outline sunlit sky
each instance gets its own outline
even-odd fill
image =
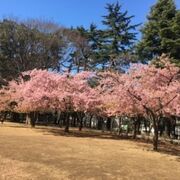
[[[110,3],[117,2],[117,0],[0,0],[0,18],[12,17],[21,19],[36,18],[46,20],[51,20],[63,26],[68,27],[74,27],[82,25],[88,27],[91,22],[95,23],[100,28],[103,26],[101,25],[102,15],[106,14],[105,8],[106,3]],[[119,0],[123,10],[128,10],[129,15],[135,15],[134,20],[133,18],[133,23],[141,23],[145,22],[147,15],[152,5],[158,1],[154,0]],[[178,10],[180,7],[180,0],[175,0]]]

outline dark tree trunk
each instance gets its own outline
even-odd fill
[[[154,130],[153,143],[153,150],[156,151],[158,150],[158,123],[156,119],[154,117],[153,119],[153,124]]]
[[[58,126],[60,124],[60,120],[61,114],[58,110],[57,113],[57,115],[56,122]]]
[[[109,132],[111,129],[111,118],[108,118],[107,121],[106,127]]]
[[[105,132],[106,128],[105,125],[104,118],[102,118],[102,132]]]
[[[166,118],[165,119],[165,135],[168,137],[170,137],[171,131],[171,124],[170,119]]]
[[[6,119],[6,117],[8,113],[8,112],[5,111],[0,113],[0,119],[2,125],[3,123]]]
[[[69,132],[69,116],[67,112],[66,117],[66,123],[65,127],[64,132]]]
[[[113,128],[113,121],[114,121],[111,117],[110,126],[110,131],[112,134]]]
[[[63,111],[61,114],[60,112],[59,118],[59,122],[58,120],[59,126],[59,127],[63,127],[64,124],[65,126],[65,113]]]
[[[78,115],[76,111],[74,114],[74,127],[77,127],[78,122],[79,118],[78,120]]]
[[[144,119],[144,125],[146,136],[148,131],[147,130],[147,122],[146,121],[148,120]]]
[[[67,114],[66,112],[63,112],[62,117],[62,125],[65,126],[66,126],[66,122]],[[68,116],[68,118],[69,118],[69,117]]]
[[[137,133],[140,134],[141,134],[140,129],[141,124],[141,120],[142,119],[138,118],[137,125]]]
[[[120,136],[121,132],[122,119],[120,116],[119,118],[119,131],[118,133]]]
[[[83,121],[84,120],[80,119],[79,131],[81,131],[83,126]]]
[[[83,127],[83,121],[84,113],[80,112],[78,113],[77,113],[79,121],[79,131],[81,131]]]
[[[38,113],[37,115],[37,112],[31,112],[30,115],[30,124],[32,128],[34,128],[36,123]]]
[[[57,111],[54,111],[56,112],[52,114],[53,122],[53,124],[57,125]]]
[[[72,113],[71,116],[72,118],[71,123],[72,127],[75,127],[75,113]]]
[[[133,139],[136,139],[137,131],[137,121],[134,117],[134,128],[133,135]]]
[[[103,123],[102,125],[103,122],[101,117],[97,117],[98,120],[97,127],[98,130],[102,130],[102,127]]]
[[[0,114],[0,119],[2,125],[4,121],[3,115],[2,111]]]

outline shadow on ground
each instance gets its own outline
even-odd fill
[[[113,134],[109,132],[105,131],[105,132],[100,131],[91,129],[85,129],[85,128],[81,131],[80,131],[76,128],[70,128],[70,130],[68,134],[66,131],[65,133],[63,128],[60,128],[56,126],[44,126],[40,125],[42,126],[36,126],[36,128],[32,128],[36,131],[42,132],[44,135],[48,135],[61,136],[68,137],[87,138],[91,138],[111,140],[126,140],[138,143],[138,146],[142,146],[140,147],[147,149],[145,150],[151,151],[152,149],[152,140],[150,139],[145,139],[139,138],[133,139],[131,135],[127,136],[128,135],[121,135]],[[159,148],[158,152],[161,153],[171,155],[178,156],[177,160],[180,161],[180,146],[169,142],[159,142]],[[8,126],[8,127],[19,128],[30,128],[30,127],[24,124],[19,124],[18,126],[16,122],[15,124],[9,125]]]
[[[77,128],[75,128],[71,129],[69,133],[64,132],[64,129],[55,127],[57,128],[36,127],[36,129],[40,130],[42,132],[46,135],[51,134],[57,136],[75,137],[80,138],[95,138],[99,139],[122,140],[127,140],[132,141],[137,143],[141,146],[148,149],[148,150],[152,150],[152,145],[151,147],[152,141],[151,139],[145,139],[139,138],[133,139],[131,135],[127,136],[128,135],[122,135],[112,134],[109,132],[105,132],[94,130],[83,129],[82,131],[77,130]],[[178,145],[172,144],[168,142],[160,142],[159,144],[159,148],[158,152],[171,155],[179,156],[178,160],[180,161],[180,146]]]

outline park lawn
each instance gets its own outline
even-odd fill
[[[54,180],[69,179],[86,180],[90,179],[105,180],[117,179],[152,180],[180,180],[180,149],[177,145],[174,152],[169,151],[157,152],[152,151],[152,145],[138,141],[119,139],[94,131],[91,133],[88,131],[83,131],[80,133],[76,130],[72,129],[74,133],[65,134],[61,128],[37,126],[34,130],[22,124],[20,124],[5,122],[6,123],[0,126],[0,180]],[[170,155],[171,152],[174,155]]]

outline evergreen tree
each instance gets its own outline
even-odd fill
[[[89,28],[88,35],[88,40],[91,50],[89,62],[91,69],[94,69],[100,67],[98,66],[102,66],[102,67],[107,63],[106,60],[106,55],[103,48],[103,31],[98,29],[96,25],[92,23]]]
[[[124,64],[122,56],[120,59],[120,56],[124,55],[122,54],[126,54],[131,51],[132,45],[133,45],[136,38],[136,34],[134,31],[138,25],[131,25],[131,21],[134,16],[128,16],[128,12],[127,11],[123,12],[121,11],[121,7],[118,2],[115,4],[107,4],[106,8],[108,12],[109,13],[105,16],[102,17],[104,18],[102,22],[105,27],[105,29],[103,32],[103,39],[104,39],[102,51],[104,55],[104,59],[108,62],[110,67],[116,69],[119,64],[121,65]]]
[[[168,50],[166,51],[169,51],[170,56],[174,58],[175,62],[180,65],[180,52],[179,54],[180,50],[180,10],[178,11],[177,12],[175,18],[173,20],[171,27],[170,27],[166,29],[165,28],[163,32],[162,30],[162,35],[164,35],[164,37],[162,41],[162,46]],[[168,33],[169,32],[171,33]]]
[[[141,30],[142,34],[142,38],[140,42],[138,43],[137,48],[137,53],[139,57],[142,61],[145,61],[150,60],[159,56],[163,53],[164,53],[168,54],[177,59],[179,55],[177,53],[179,46],[179,39],[178,41],[179,32],[178,28],[179,24],[179,20],[175,4],[173,0],[158,0],[158,2],[151,8],[149,16],[147,17],[148,21],[147,22]]]

